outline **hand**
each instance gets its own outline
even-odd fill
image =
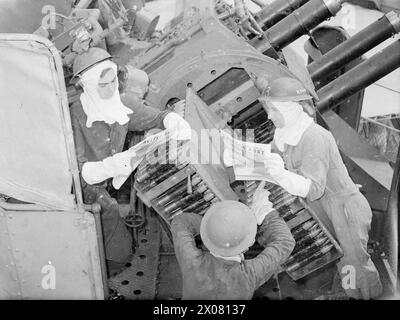
[[[273,204],[269,201],[269,197],[270,193],[268,190],[264,189],[265,183],[265,181],[261,181],[254,194],[253,198],[253,202],[250,207],[253,211],[256,217],[258,226],[259,225],[261,225],[264,220],[266,215],[274,210],[273,208]]]
[[[142,157],[136,157],[136,155],[133,151],[127,150],[126,152],[130,151],[130,152],[126,154],[130,156],[128,157],[132,157],[128,160],[129,163],[127,164],[125,159],[121,161],[126,170],[120,171],[123,173],[121,174],[113,177],[112,183],[113,187],[117,190],[121,189],[120,188],[125,182],[128,178],[131,173],[133,172],[143,159]]]
[[[285,171],[283,159],[277,154],[275,153],[271,153],[265,161],[264,159],[264,164],[267,171],[269,175],[273,178],[281,176]]]
[[[130,150],[128,150],[123,152],[117,153],[113,156],[107,158],[103,160],[103,163],[106,169],[109,173],[111,177],[122,176],[128,176],[132,173],[133,169],[132,164],[132,160],[136,155],[136,153]]]
[[[191,138],[191,128],[188,122],[176,113],[172,112],[166,115],[163,121],[164,126],[170,133],[170,138],[176,140],[190,140]]]
[[[136,163],[139,159],[135,159],[136,153],[131,150],[127,150],[127,151],[116,154],[101,161],[89,162],[84,163],[81,174],[84,180],[90,185],[98,183],[110,178],[121,177],[126,177],[124,181],[132,172],[135,168]]]

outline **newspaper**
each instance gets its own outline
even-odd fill
[[[150,136],[146,138],[137,144],[127,150],[127,151],[132,153],[131,163],[132,173],[142,161],[147,154],[154,151],[158,148],[163,145],[170,140],[171,133],[167,130],[164,130],[156,134]],[[126,180],[127,180],[128,176],[119,176],[114,178],[112,182],[114,187],[114,188],[118,190]]]
[[[143,158],[146,154],[156,150],[158,148],[166,143],[169,139],[170,134],[168,130],[164,130],[148,137],[143,140],[129,149],[131,151],[136,154],[134,158]]]
[[[271,145],[267,144],[244,141],[234,138],[231,134],[221,130],[221,134],[224,144],[224,161],[226,166],[233,168],[235,180],[253,180],[274,182],[274,180],[268,173],[263,162],[267,161],[271,154]]]

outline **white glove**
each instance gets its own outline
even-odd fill
[[[269,197],[270,193],[268,190],[264,189],[265,183],[265,181],[261,181],[254,194],[253,198],[253,202],[250,207],[253,211],[256,217],[257,222],[258,226],[262,224],[267,214],[268,214],[273,211],[274,211],[273,206],[273,204],[269,201]]]
[[[292,195],[303,197],[306,197],[309,191],[311,184],[311,180],[295,173],[285,170],[284,170],[282,174],[278,176],[274,176],[273,178],[276,182],[279,185]]]
[[[130,175],[136,168],[141,162],[143,159],[143,157],[140,157],[136,159],[132,158],[130,162],[130,165],[131,167],[128,174],[124,173],[126,174],[119,175],[114,177],[112,181],[113,186],[116,190],[120,189],[120,188],[128,178]]]
[[[273,178],[277,176],[280,176],[285,171],[283,159],[277,154],[275,153],[269,153],[268,158],[264,160],[264,165],[267,171],[270,175]]]
[[[311,184],[311,180],[295,173],[289,171],[284,168],[284,163],[281,157],[278,154],[272,153],[271,154],[268,160],[264,162],[265,167],[268,173],[275,181],[279,185],[291,194],[302,197],[306,197],[309,191]]]
[[[176,140],[190,140],[191,138],[191,128],[188,122],[176,113],[172,112],[166,115],[163,121],[163,124],[165,128],[169,131],[171,135],[170,138]]]
[[[109,178],[120,177],[116,180],[121,180],[120,176],[121,177],[126,177],[124,181],[132,172],[136,167],[138,163],[133,164],[132,160],[136,155],[136,153],[130,150],[126,150],[128,151],[118,153],[113,156],[107,158],[102,161],[92,162],[87,162],[83,165],[82,170],[82,176],[85,181],[90,185],[94,184],[99,183]],[[115,184],[113,179],[113,184],[116,189],[120,187],[119,183]]]

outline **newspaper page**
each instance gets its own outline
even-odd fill
[[[221,130],[221,134],[224,144],[224,162],[228,167],[232,166],[236,180],[258,180],[274,182],[274,179],[270,176],[265,168],[264,161],[268,161],[269,156],[271,153],[271,144],[266,144],[243,141],[233,137],[231,134]]]

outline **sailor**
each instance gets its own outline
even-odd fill
[[[282,220],[272,206],[268,199],[269,192],[264,189],[264,183],[260,183],[254,196],[254,204],[250,207],[237,201],[222,201],[212,205],[203,217],[193,213],[183,213],[174,218],[171,225],[176,256],[182,272],[183,282],[183,299],[209,299],[213,300],[226,299],[252,299],[255,290],[263,284],[272,276],[281,270],[280,266],[289,256],[294,248],[295,242],[286,223]],[[265,248],[255,258],[246,260],[243,255],[255,241],[256,237],[259,244]],[[196,247],[195,238],[199,233],[205,248],[201,249]]]
[[[350,267],[355,269],[355,288],[345,287],[348,297],[369,299],[378,297],[383,290],[377,270],[373,263],[367,250],[368,234],[371,225],[372,213],[368,202],[351,179],[341,157],[334,138],[331,133],[317,124],[313,120],[303,109],[311,109],[311,97],[307,92],[302,83],[295,79],[285,77],[274,80],[263,91],[260,100],[269,117],[276,127],[273,141],[273,145],[278,151],[274,158],[265,162],[266,169],[270,176],[282,187],[291,194],[305,198],[311,203],[320,205],[327,215],[332,224],[337,237],[344,252],[344,256],[337,265],[339,273],[342,277],[346,276]]]
[[[108,52],[102,49],[93,47],[76,58],[73,67],[74,74],[73,78],[79,79],[78,84],[83,88],[83,92],[79,100],[72,105],[70,111],[76,150],[81,179],[84,201],[90,204],[96,202],[101,205],[101,215],[106,257],[109,275],[116,274],[131,258],[132,248],[132,238],[120,216],[117,201],[110,196],[109,192],[111,188],[118,189],[133,171],[132,159],[135,158],[135,153],[129,150],[122,152],[126,136],[128,131],[142,131],[157,127],[161,129],[167,129],[175,133],[177,139],[184,139],[190,132],[190,125],[177,114],[169,111],[160,111],[144,104],[142,99],[146,93],[149,82],[147,74],[140,70],[136,70],[136,86],[131,87],[126,93],[121,95],[118,88],[117,65],[112,61]],[[111,187],[110,179],[113,178]]]

